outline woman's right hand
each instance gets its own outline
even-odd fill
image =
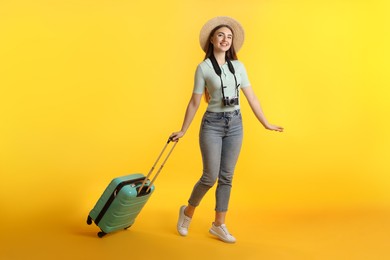
[[[182,131],[178,131],[180,132],[175,132],[170,135],[170,139],[175,142],[177,142],[180,138],[184,136],[185,133]]]

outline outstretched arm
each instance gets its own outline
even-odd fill
[[[203,94],[199,94],[193,93],[187,107],[186,111],[181,130],[177,132],[171,133],[171,137],[173,141],[178,141],[178,139],[182,137],[186,132],[190,125],[199,107],[201,101],[202,95]]]
[[[270,124],[267,120],[264,114],[259,101],[253,90],[251,86],[247,86],[249,87],[241,88],[252,110],[256,117],[265,128],[269,130],[277,131],[281,132],[283,131],[283,127],[278,126]]]

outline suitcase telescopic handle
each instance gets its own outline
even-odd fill
[[[154,164],[153,165],[148,174],[145,178],[140,187],[138,190],[138,194],[139,196],[147,181],[153,172],[157,164],[161,158],[170,142],[174,140],[172,139],[174,138],[170,137],[169,138],[165,145]],[[146,193],[148,192],[159,175],[166,162],[177,144],[177,142],[176,140],[168,153],[160,167],[154,176],[152,180],[149,184],[147,190],[144,192]]]

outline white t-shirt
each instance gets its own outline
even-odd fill
[[[194,89],[192,93],[203,94],[206,87],[211,97],[206,111],[215,112],[227,112],[235,110],[241,107],[238,105],[232,107],[223,105],[222,97],[221,82],[220,78],[215,72],[210,59],[206,59],[198,65],[195,74],[194,85]],[[225,97],[231,98],[236,97],[236,88],[234,76],[230,71],[226,62],[225,64],[221,66],[221,74],[223,85],[227,87],[224,89]],[[239,84],[239,89],[251,86],[244,65],[240,61],[236,60],[231,60],[232,64],[235,70],[235,74],[237,79],[237,84]]]

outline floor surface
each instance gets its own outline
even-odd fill
[[[191,224],[190,233],[187,237],[178,236],[175,227],[179,206],[170,205],[166,207],[161,207],[158,200],[151,200],[143,210],[133,226],[128,230],[110,234],[101,239],[97,237],[98,228],[94,225],[89,226],[85,223],[87,211],[79,210],[69,211],[57,209],[55,213],[44,214],[25,220],[25,225],[16,227],[7,225],[1,241],[0,259],[113,259],[117,258],[140,259],[286,259],[376,259],[390,259],[390,211],[382,209],[289,210],[259,210],[250,212],[237,207],[230,212],[228,226],[230,230],[237,239],[237,244],[226,244],[212,237],[208,232],[213,216],[209,206],[199,208]],[[40,221],[33,219],[38,217]]]

